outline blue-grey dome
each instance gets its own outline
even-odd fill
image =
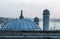
[[[23,30],[39,30],[40,29],[38,25],[37,25],[33,22],[31,20],[25,19],[14,19],[14,20],[6,24],[2,27],[2,30],[10,30],[14,31]]]
[[[46,9],[43,11],[43,15],[50,15],[50,13],[48,9]]]

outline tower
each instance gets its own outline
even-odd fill
[[[49,24],[50,14],[49,10],[45,9],[43,12],[43,30],[49,30]]]
[[[21,14],[19,18],[22,19],[24,18],[22,9],[21,12]]]
[[[37,17],[34,18],[34,24],[35,22],[38,26],[39,24],[39,18]]]

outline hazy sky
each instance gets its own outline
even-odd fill
[[[60,18],[60,0],[0,0],[0,17],[4,17],[17,18],[20,16],[20,11],[22,8],[24,16],[27,17],[33,18],[37,16],[37,17],[42,18],[43,18],[42,13],[43,15],[43,10],[46,9],[48,9],[49,10],[51,15],[49,16],[52,18]]]

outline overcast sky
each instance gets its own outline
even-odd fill
[[[43,15],[43,10],[46,9],[48,9],[49,10],[51,15],[49,16],[52,18],[60,18],[60,0],[0,0],[0,17],[4,17],[17,18],[20,16],[20,10],[23,10],[24,17],[34,18],[35,17],[43,18],[42,13]]]

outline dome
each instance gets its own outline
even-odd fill
[[[39,22],[39,18],[37,17],[35,17],[34,20],[35,21]]]
[[[43,15],[50,15],[50,13],[48,9],[46,9],[43,11]]]
[[[24,30],[40,30],[39,26],[35,24],[35,23],[28,19],[15,19],[11,21],[6,24],[2,27],[2,30],[9,30],[13,31]]]

